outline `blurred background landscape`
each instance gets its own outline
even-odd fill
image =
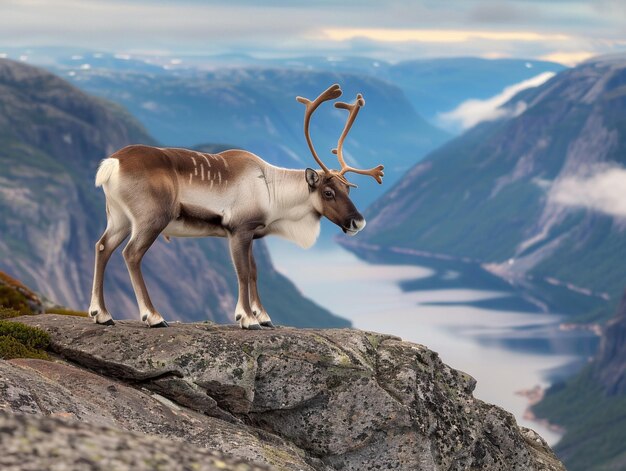
[[[383,186],[357,176],[352,197],[369,221],[365,231],[349,240],[332,224],[324,224],[318,244],[307,252],[278,239],[256,244],[262,298],[275,323],[300,327],[353,327],[394,334],[437,350],[445,362],[477,378],[476,396],[512,411],[519,422],[541,432],[571,470],[626,470],[626,278],[626,4],[618,1],[466,1],[304,2],[264,2],[11,0],[0,5],[0,269],[65,307],[84,310],[89,302],[94,244],[105,226],[104,197],[92,184],[99,160],[130,143],[193,148],[206,152],[242,147],[277,165],[298,169],[314,165],[302,133],[303,109],[294,96],[314,97],[332,83],[340,83],[346,102],[360,91],[367,101],[346,142],[346,157],[356,166],[386,165]],[[216,239],[159,240],[145,258],[144,271],[155,305],[170,320],[232,322],[237,287],[225,241]],[[106,292],[109,308],[115,318],[137,318],[134,298],[121,255],[116,253],[107,271]],[[312,136],[318,151],[330,166],[346,115],[327,105],[312,118]]]

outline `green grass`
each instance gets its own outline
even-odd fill
[[[590,366],[583,372],[564,383],[559,383],[550,388],[542,401],[533,407],[534,414],[566,428],[566,434],[553,449],[563,461],[569,471],[582,471],[619,470],[624,468],[626,449],[626,395],[607,396],[594,378]]]
[[[38,328],[25,325],[19,323],[2,320],[0,323],[0,358],[4,359],[21,358],[29,358],[48,359],[45,349],[50,345],[50,339],[48,333]]]
[[[21,316],[25,314],[13,308],[4,306],[0,306],[0,320],[3,320]]]
[[[0,358],[6,360],[18,358],[31,358],[48,360],[49,358],[46,352],[40,349],[36,349],[29,347],[13,337],[9,336],[0,336]]]
[[[44,349],[48,347],[50,342],[49,335],[41,329],[14,322],[4,320],[0,322],[0,336],[9,336],[19,341],[26,346],[35,349]]]

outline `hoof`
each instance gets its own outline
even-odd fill
[[[115,323],[112,319],[108,319],[108,320],[102,323],[96,321],[96,324],[107,326],[111,326],[115,325]]]
[[[275,327],[272,321],[267,321],[265,322],[261,322],[260,325],[267,328],[274,329]]]
[[[154,325],[149,326],[152,328],[160,328],[169,327],[169,324],[164,320]]]
[[[242,326],[243,329],[252,330],[261,330],[261,326],[258,324],[250,324],[249,326],[245,327]]]

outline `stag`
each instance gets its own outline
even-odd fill
[[[312,246],[319,235],[321,216],[325,217],[340,227],[344,233],[353,236],[365,227],[365,220],[349,198],[349,188],[355,186],[344,177],[349,172],[371,176],[382,184],[383,165],[367,170],[348,167],[343,155],[344,141],[364,101],[360,93],[353,104],[338,102],[334,106],[348,111],[348,118],[334,152],[342,168],[338,171],[325,166],[314,149],[309,130],[311,116],[322,103],[339,97],[343,93],[336,83],[323,92],[314,101],[297,96],[298,101],[305,105],[304,132],[310,150],[320,169],[291,170],[271,165],[252,153],[242,150],[228,150],[214,155],[183,149],[132,145],[123,148],[101,162],[95,180],[96,187],[102,186],[106,200],[107,227],[95,247],[95,268],[89,313],[98,324],[113,325],[114,321],[104,305],[103,280],[106,265],[111,255],[129,235],[129,240],[123,251],[142,321],[151,327],[168,327],[167,323],[151,302],[141,271],[141,259],[161,233],[166,237],[200,237],[211,236],[228,238],[231,256],[238,279],[238,298],[234,318],[243,329],[257,329],[274,326],[259,297],[257,286],[257,270],[252,248],[254,240],[272,234],[286,238],[305,248]]]

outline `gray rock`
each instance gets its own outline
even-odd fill
[[[247,426],[241,423],[234,424],[196,412],[143,388],[140,383],[135,383],[134,387],[64,363],[30,359],[17,359],[9,361],[0,361],[0,410],[66,418],[99,426],[158,436],[176,442],[183,442],[203,448],[219,451],[240,458],[269,465],[274,469],[284,470],[299,469],[310,471],[314,469],[304,459],[306,453],[276,436]]]
[[[253,471],[269,470],[269,468],[226,456],[221,453],[156,437],[132,433],[111,428],[56,418],[17,414],[10,414],[0,411],[0,468],[6,471],[38,471],[44,469],[54,471],[70,470],[74,471],[89,470],[127,470],[140,471],[144,470]]]
[[[148,329],[138,322],[126,321],[111,327],[97,326],[87,319],[50,315],[17,318],[19,322],[41,327],[50,333],[53,350],[68,360],[120,381],[154,391],[174,402],[220,419],[219,424],[249,430],[254,425],[306,452],[302,460],[315,469],[359,470],[378,469],[434,470],[564,470],[547,445],[537,435],[519,427],[510,413],[474,398],[472,392],[475,385],[473,378],[442,363],[437,354],[420,345],[404,342],[395,337],[355,330],[300,330],[284,328],[251,332],[234,327],[200,324],[174,324],[170,329]],[[143,407],[151,410],[154,401]]]

